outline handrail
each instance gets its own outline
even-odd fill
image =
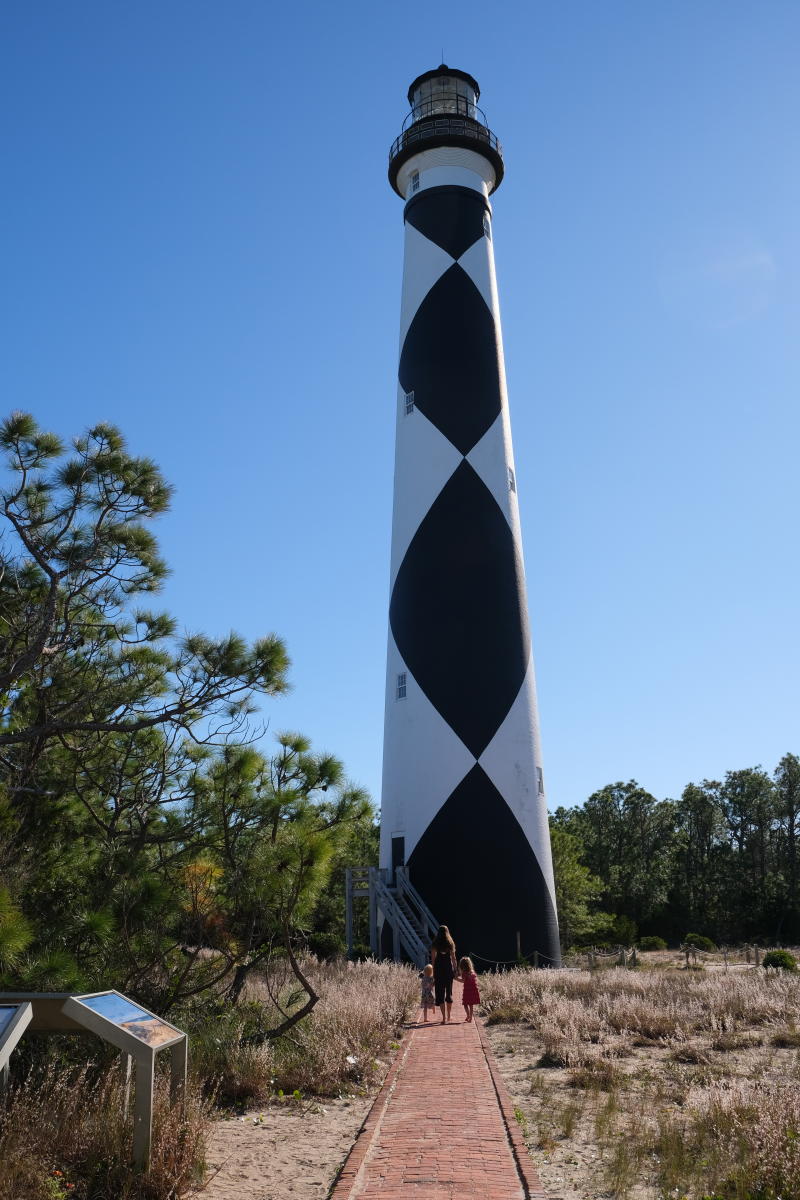
[[[383,911],[386,918],[397,928],[401,943],[411,958],[421,967],[426,959],[426,950],[418,935],[386,885],[379,877],[375,882],[375,889],[377,904]]]
[[[401,931],[411,942],[418,942],[419,938],[416,932],[389,889],[382,881],[378,880],[376,884],[376,894],[379,906],[383,909],[386,916],[391,920],[395,918]]]
[[[449,118],[445,116],[440,118],[425,119],[412,125],[397,137],[390,148],[389,157],[390,161],[411,144],[433,138],[456,136],[488,144],[502,157],[502,147],[496,135],[487,127],[466,117]]]
[[[433,939],[438,931],[439,923],[434,916],[419,893],[410,880],[407,865],[396,869],[397,888],[401,895],[406,895],[413,905],[418,911],[422,920],[426,927],[426,931]]]

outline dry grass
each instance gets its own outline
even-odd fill
[[[547,1191],[579,1194],[586,1200],[609,1196],[634,1200],[702,1200],[800,1200],[800,1037],[794,1023],[800,1008],[800,978],[776,971],[742,967],[736,971],[515,971],[482,980],[483,1007],[493,1025],[490,1034],[513,1097],[520,1107]]]
[[[419,986],[416,969],[391,963],[319,963],[311,959],[302,965],[320,998],[312,1012],[285,1037],[273,1042],[259,1041],[261,1031],[277,1025],[284,1013],[294,1011],[305,999],[287,975],[276,974],[250,982],[243,1004],[201,1025],[194,1033],[193,1054],[195,1069],[224,1100],[261,1102],[271,1097],[335,1096],[370,1085],[381,1071],[402,1026],[417,1007]]]
[[[275,1073],[276,1085],[288,1092],[296,1090],[321,1096],[337,1095],[373,1082],[386,1065],[382,1057],[390,1054],[403,1024],[417,1008],[419,989],[417,969],[392,963],[367,962],[358,964],[339,962],[312,966],[309,973],[320,999],[307,1022],[278,1048]]]
[[[14,1088],[7,1102],[0,1110],[0,1196],[12,1200],[62,1200],[66,1196],[87,1200],[171,1200],[184,1194],[202,1167],[203,1145],[210,1110],[195,1085],[189,1088],[184,1109],[168,1105],[168,1082],[160,1077],[157,1083],[151,1167],[147,1177],[138,1176],[130,1168],[132,1149],[132,1120],[124,1114],[124,1084],[118,1066],[95,1076],[89,1069],[50,1068]]]

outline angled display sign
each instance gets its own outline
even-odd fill
[[[177,1028],[115,991],[73,997],[64,1005],[64,1010],[114,1044],[131,1054],[140,1054],[145,1046],[155,1051],[170,1046],[184,1038],[185,1034]]]

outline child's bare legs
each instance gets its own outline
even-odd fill
[[[464,1007],[467,1014],[465,1018],[466,1022],[471,1022],[473,1018],[473,1004],[464,1004]]]

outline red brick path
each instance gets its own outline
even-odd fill
[[[545,1197],[513,1116],[513,1108],[478,1022],[463,1023],[463,1011],[457,994],[452,1023],[416,1027],[407,1032],[396,1059],[332,1191],[330,1200],[464,1200],[473,1196],[487,1200],[524,1200],[529,1197]]]

